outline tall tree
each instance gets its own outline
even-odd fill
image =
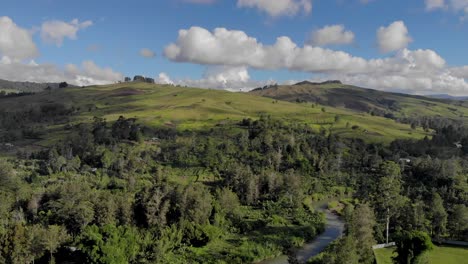
[[[464,239],[463,235],[468,228],[468,209],[465,205],[461,204],[460,204],[453,206],[453,213],[451,214],[449,223],[451,231],[454,237],[458,239]]]
[[[379,220],[385,219],[387,243],[388,243],[389,230],[391,222],[392,217],[397,213],[404,203],[404,198],[401,194],[402,187],[400,166],[394,162],[389,161],[382,163],[379,169],[379,177],[375,191],[372,198],[373,206],[376,210]]]
[[[368,204],[362,204],[357,206],[353,213],[352,221],[350,225],[349,236],[353,237],[356,241],[356,246],[357,254],[359,257],[359,263],[366,263],[370,264],[374,263],[374,254],[372,248],[372,246],[376,244],[373,233],[374,231],[374,227],[376,223],[375,218],[373,211]]]
[[[447,213],[445,210],[442,199],[438,193],[434,193],[431,205],[431,209],[432,233],[436,240],[441,240],[441,237],[446,234],[447,218]]]
[[[66,229],[62,226],[54,225],[50,225],[44,230],[42,243],[43,243],[45,249],[49,252],[50,256],[50,263],[55,263],[54,257],[53,255],[61,245],[69,239],[69,235],[67,234]]]

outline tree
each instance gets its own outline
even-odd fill
[[[373,211],[368,204],[362,204],[357,206],[353,213],[352,219],[349,230],[350,233],[349,236],[356,240],[356,250],[359,257],[359,263],[366,263],[370,264],[374,263],[374,254],[372,248],[372,246],[376,244],[373,233],[373,230],[376,223],[375,218]]]
[[[398,212],[399,208],[403,205],[404,199],[400,194],[402,188],[400,167],[394,162],[388,161],[381,164],[379,168],[379,178],[373,197],[372,201],[377,214],[380,219],[386,218],[387,240],[388,244],[388,232],[391,218]]]
[[[88,257],[91,263],[114,264],[122,264],[131,263],[136,257],[139,251],[139,236],[137,231],[133,228],[126,226],[107,225],[103,227],[99,227],[94,225],[85,228],[79,239],[80,242],[79,247]]]
[[[45,204],[45,211],[50,210],[52,214],[52,223],[65,225],[70,233],[77,234],[81,232],[85,226],[87,226],[94,218],[94,210],[92,200],[92,192],[87,184],[76,182],[69,182],[60,186],[53,192],[49,194],[52,199]]]
[[[408,264],[419,263],[419,259],[422,257],[425,252],[433,249],[433,245],[430,238],[427,233],[420,231],[415,231],[407,232],[409,231],[404,231],[397,236],[396,243],[397,248],[396,251],[398,255],[392,259],[396,262],[394,263],[404,264]]]
[[[192,223],[198,225],[207,224],[212,211],[212,197],[208,190],[204,187],[200,185],[189,185],[183,192],[185,193],[179,193],[179,204],[181,212],[182,217]]]
[[[11,227],[5,237],[0,242],[1,247],[2,245],[2,253],[0,256],[0,261],[2,257],[1,255],[4,255],[4,262],[8,264],[25,263],[29,263],[33,261],[36,256],[32,250],[32,239],[34,235],[28,228],[28,227],[21,223],[17,223]]]
[[[60,246],[70,238],[66,231],[66,229],[62,226],[54,225],[50,225],[44,231],[42,241],[44,247],[48,252],[49,250],[50,258],[50,263],[55,263],[53,255]]]
[[[135,213],[135,217],[140,220],[141,224],[147,227],[157,227],[161,228],[165,226],[167,222],[167,215],[169,211],[170,205],[170,197],[171,191],[164,187],[153,187],[152,189],[143,191],[138,195],[136,204]]]
[[[59,84],[59,88],[67,88],[68,87],[68,83],[66,82],[62,82]]]
[[[443,205],[443,201],[439,194],[434,192],[431,207],[431,212],[430,210],[432,225],[432,233],[434,236],[436,240],[440,241],[441,237],[446,233],[447,218],[447,214]]]
[[[461,204],[458,204],[453,207],[453,212],[450,217],[449,225],[453,236],[454,237],[458,239],[463,239],[463,237],[464,231],[468,229],[468,209],[465,205]]]

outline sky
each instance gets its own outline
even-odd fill
[[[113,83],[138,74],[153,78],[159,83],[167,83],[197,87],[243,91],[269,84],[289,84],[305,80],[317,81],[337,79],[345,83],[381,90],[420,94],[437,94],[468,95],[468,0],[192,0],[135,0],[131,1],[89,0],[2,0],[0,4],[0,79],[17,81],[56,82],[65,81],[78,85],[104,84]]]

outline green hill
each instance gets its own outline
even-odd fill
[[[333,107],[326,107],[310,104],[300,104],[275,100],[246,93],[234,93],[225,91],[179,87],[141,83],[124,83],[104,86],[93,86],[82,88],[69,88],[47,91],[32,95],[0,99],[0,115],[4,119],[20,119],[18,126],[8,128],[4,125],[0,130],[0,142],[12,142],[20,146],[36,145],[40,146],[49,145],[55,140],[63,139],[67,132],[67,126],[83,122],[92,122],[94,116],[105,118],[109,121],[114,121],[120,116],[137,119],[140,124],[151,127],[163,126],[179,129],[201,129],[219,124],[233,124],[245,118],[258,118],[262,115],[269,115],[276,119],[303,124],[318,130],[331,131],[344,137],[355,137],[364,139],[369,142],[380,142],[387,143],[397,138],[422,138],[429,134],[420,129],[411,129],[408,125],[397,123],[390,119]],[[28,120],[28,118],[43,115],[52,115],[52,117]],[[33,129],[33,135],[25,136],[29,133],[28,129]]]
[[[253,90],[251,94],[282,100],[293,102],[308,102],[340,108],[349,109],[359,112],[371,113],[375,115],[391,117],[392,118],[406,118],[426,116],[466,120],[468,113],[468,102],[444,99],[431,98],[427,97],[396,93],[392,93],[346,85],[336,81],[334,82],[316,83],[304,82],[293,85],[272,86]]]

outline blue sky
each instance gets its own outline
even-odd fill
[[[357,0],[217,0],[101,1],[29,0],[2,0],[0,17],[9,18],[0,23],[0,37],[3,29],[4,39],[11,38],[10,42],[0,40],[0,57],[4,63],[0,67],[0,78],[20,80],[43,81],[47,76],[53,81],[62,78],[84,84],[111,82],[120,77],[141,74],[166,82],[196,86],[231,89],[250,88],[270,82],[291,82],[307,79],[322,79],[339,78],[349,83],[385,90],[400,90],[412,93],[433,93],[468,94],[468,57],[465,50],[468,45],[468,0],[373,0],[369,1]],[[28,55],[33,44],[37,51],[34,55],[21,56],[11,51],[13,43],[18,42],[18,47],[29,41],[23,52]],[[295,45],[283,53],[276,49],[277,38],[284,36]],[[236,44],[234,30],[239,31],[256,41]],[[221,41],[214,31],[217,27],[225,29],[228,41]],[[143,48],[154,51],[155,57],[141,57],[140,52]],[[178,32],[184,28],[192,38],[181,39]],[[30,40],[17,36],[22,29],[30,33]],[[314,32],[321,32],[322,41],[310,40]],[[179,52],[171,53],[166,48],[173,42]],[[381,27],[383,32],[380,41],[378,31]],[[338,55],[337,61],[329,60]],[[215,51],[211,54],[208,45]],[[251,48],[253,52],[243,52]],[[242,60],[238,56],[249,57]],[[257,51],[263,54],[256,57]],[[307,50],[306,45],[314,49]]]

